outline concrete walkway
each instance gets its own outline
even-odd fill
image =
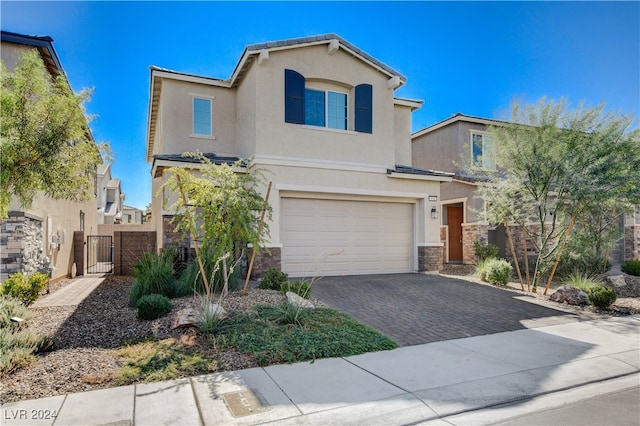
[[[288,365],[278,365],[148,384],[142,384],[5,404],[0,414],[3,424],[94,425],[98,424],[149,425],[292,424],[402,424],[457,425],[498,423],[516,417],[529,410],[535,411],[594,396],[594,386],[604,386],[615,390],[631,389],[640,383],[640,315],[565,323],[406,347],[388,351]]]
[[[73,282],[57,291],[40,298],[31,306],[35,307],[44,307],[59,306],[78,305],[90,295],[104,280],[104,275],[87,275],[75,278]]]

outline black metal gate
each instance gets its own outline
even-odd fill
[[[87,237],[87,274],[109,273],[113,273],[113,241],[112,236],[99,236],[91,235]]]

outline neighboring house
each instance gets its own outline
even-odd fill
[[[110,164],[102,164],[98,166],[97,175],[97,187],[98,191],[97,198],[97,204],[98,224],[105,224],[109,225],[122,223],[125,194],[121,192],[121,184],[120,179],[116,179],[112,178]]]
[[[486,220],[484,214],[484,200],[476,193],[478,181],[465,173],[466,163],[490,169],[496,168],[493,159],[493,149],[487,128],[492,125],[501,125],[501,121],[459,114],[425,128],[412,134],[412,154],[414,166],[454,173],[452,181],[441,185],[442,230],[441,234],[445,247],[445,263],[458,263],[471,264],[475,262],[474,240],[498,244],[501,256],[508,256],[503,226],[492,226]],[[621,221],[621,231],[625,237],[620,242],[620,250],[611,253],[614,261],[621,261],[640,257],[640,210]],[[514,245],[522,247],[521,233],[514,232]]]
[[[61,200],[54,200],[40,195],[35,198],[31,209],[24,209],[18,200],[11,200],[9,218],[2,220],[0,246],[1,255],[0,280],[4,280],[10,275],[17,272],[31,273],[39,270],[47,271],[49,267],[53,267],[52,276],[53,280],[67,277],[74,272],[74,254],[73,249],[74,231],[95,231],[97,227],[96,210],[96,198],[84,202],[76,202]],[[47,36],[31,36],[1,31],[1,58],[8,71],[14,69],[23,53],[31,49],[36,49],[40,54],[51,76],[66,76],[52,44],[52,38]]]
[[[145,215],[143,211],[134,207],[124,205],[122,212],[122,224],[141,224],[145,222]]]
[[[451,175],[413,168],[411,150],[411,113],[422,106],[421,101],[396,98],[393,92],[407,81],[403,75],[334,34],[251,45],[246,47],[230,78],[224,80],[151,67],[147,152],[153,180],[152,214],[160,249],[180,240],[169,223],[173,213],[163,205],[163,197],[177,195],[156,193],[168,177],[165,168],[178,166],[197,170],[197,162],[181,157],[181,153],[199,151],[217,163],[230,163],[239,158],[251,158],[273,184],[269,201],[273,209],[267,252],[261,252],[254,267],[257,277],[265,268],[279,268],[293,276],[332,275],[429,271],[437,271],[442,263],[442,245],[439,235],[438,205],[441,183],[451,181]]]

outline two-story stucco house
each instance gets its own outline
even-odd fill
[[[120,179],[114,178],[112,176],[110,164],[100,164],[97,169],[97,204],[98,224],[104,224],[111,225],[121,223],[123,215],[125,194],[121,190],[121,183]]]
[[[422,101],[395,98],[394,91],[407,82],[403,75],[334,34],[247,45],[230,78],[223,80],[151,67],[147,154],[153,180],[152,215],[158,235],[158,248],[168,245],[172,236],[168,222],[173,212],[165,210],[158,190],[167,178],[165,168],[175,166],[196,168],[197,164],[180,157],[183,152],[200,151],[216,162],[228,162],[238,158],[251,158],[274,184],[269,201],[273,209],[268,252],[260,252],[257,270],[278,267],[292,276],[333,275],[426,271],[436,271],[441,263],[442,245],[439,235],[438,205],[441,183],[451,181],[448,174],[413,168],[411,148],[411,112],[421,107]]]
[[[488,131],[488,126],[499,126],[504,122],[483,118],[458,114],[416,132],[412,136],[412,156],[414,166],[454,173],[452,180],[441,185],[442,224],[442,240],[445,244],[445,263],[458,263],[471,264],[475,263],[474,241],[478,240],[495,244],[501,249],[501,256],[509,256],[506,246],[504,226],[491,226],[484,218],[484,201],[477,193],[477,181],[465,172],[465,165],[470,164],[491,169],[495,168],[493,161],[493,149]],[[618,262],[640,257],[640,209],[634,214],[629,214],[620,221],[620,231],[624,236],[619,243],[619,249],[611,252],[611,260]],[[516,231],[514,239],[521,234]]]
[[[0,280],[5,280],[10,275],[17,272],[30,273],[45,269],[50,266],[54,268],[52,274],[53,280],[66,277],[74,272],[74,257],[73,242],[74,231],[96,232],[97,228],[96,197],[84,202],[76,202],[51,199],[42,195],[37,195],[30,209],[25,209],[17,199],[12,200],[9,209],[9,217],[1,221],[2,232],[1,243],[1,263]],[[38,51],[48,71],[53,76],[66,76],[52,43],[52,38],[47,36],[33,36],[1,31],[1,53],[2,61],[9,71],[15,68],[22,54],[27,51],[34,49]],[[81,256],[85,248],[79,247]]]

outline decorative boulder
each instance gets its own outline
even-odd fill
[[[585,305],[589,303],[589,299],[587,294],[582,290],[578,288],[568,285],[564,285],[551,294],[549,298],[552,301],[560,303],[565,303],[571,305],[577,305],[575,306]]]
[[[172,325],[172,329],[181,328],[197,328],[198,324],[197,313],[193,308],[187,308],[177,311],[174,315],[174,319]]]
[[[287,301],[292,305],[304,308],[314,308],[314,306],[309,300],[305,299],[297,294],[292,292],[286,292]]]
[[[173,329],[180,328],[199,328],[199,318],[201,315],[196,309],[190,308],[186,308],[176,312],[172,326]],[[208,304],[209,313],[222,319],[227,318],[228,314],[219,304]]]
[[[627,284],[625,280],[625,276],[623,275],[616,275],[614,276],[607,276],[606,279],[608,282],[616,288],[618,288],[626,286]]]

